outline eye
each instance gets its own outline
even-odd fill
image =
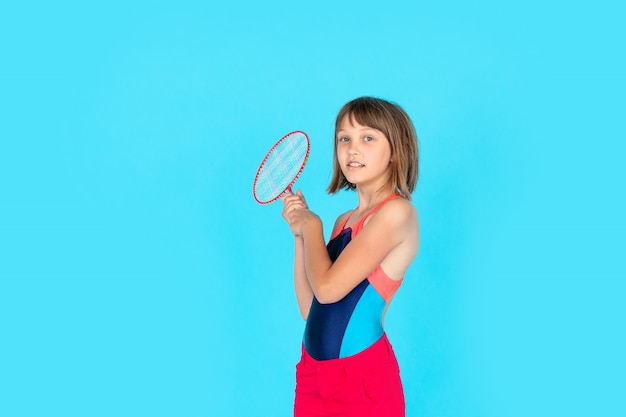
[[[362,139],[366,142],[370,142],[374,140],[373,137],[369,136],[367,136]]]
[[[338,142],[348,142],[349,140],[349,138],[348,138],[344,136],[345,137],[340,137],[338,138]]]

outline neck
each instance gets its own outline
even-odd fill
[[[389,196],[394,193],[390,186],[386,185],[380,188],[368,190],[357,186],[357,192],[359,204],[356,210],[359,213],[363,213],[369,210]]]

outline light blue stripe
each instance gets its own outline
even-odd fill
[[[386,303],[382,297],[377,293],[373,286],[368,285],[356,306],[352,314],[344,335],[340,351],[340,357],[345,357],[353,355],[362,351],[374,343],[383,335],[382,318],[382,314]]]

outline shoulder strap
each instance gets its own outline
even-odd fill
[[[355,236],[362,229],[367,218],[368,218],[377,211],[387,202],[395,198],[400,197],[398,194],[394,193],[389,196],[382,201],[373,208],[367,213],[357,222],[351,226],[352,230],[352,236]],[[347,219],[346,222],[347,224]],[[344,225],[345,227],[345,222]]]
[[[331,236],[331,240],[332,239],[338,235],[344,230],[347,223],[352,215],[354,211],[354,209],[347,214],[345,219],[336,227]]]

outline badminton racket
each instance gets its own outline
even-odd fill
[[[262,161],[256,173],[253,185],[253,195],[256,201],[261,204],[268,204],[275,201],[288,192],[290,192],[293,185],[303,170],[308,158],[310,147],[309,137],[303,131],[294,131],[284,136],[271,148]]]

